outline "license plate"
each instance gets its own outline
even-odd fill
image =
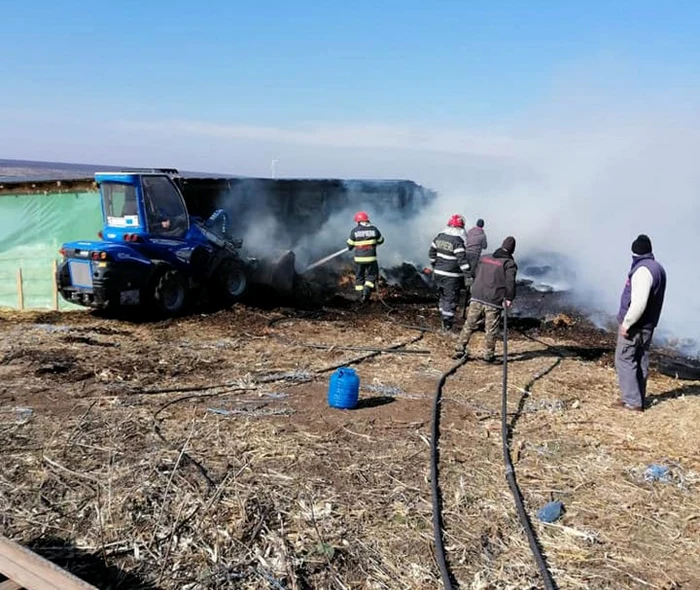
[[[69,261],[69,268],[71,283],[74,287],[92,288],[93,285],[91,263],[88,261]]]

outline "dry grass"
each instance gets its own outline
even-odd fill
[[[0,320],[0,432],[5,465],[0,476],[0,532],[20,542],[69,545],[93,560],[71,557],[69,569],[91,581],[111,579],[112,587],[179,588],[313,588],[420,589],[440,586],[433,555],[429,474],[430,403],[438,375],[450,366],[452,339],[430,332],[423,335],[397,324],[435,323],[434,310],[413,308],[389,316],[377,305],[371,315],[336,309],[316,317],[291,317],[236,308],[230,312],[156,324],[105,322],[86,315],[4,316]],[[578,337],[565,326],[556,340],[558,351],[513,334],[509,392],[515,469],[531,517],[549,499],[563,500],[567,512],[556,524],[533,523],[555,578],[561,588],[668,589],[700,587],[700,483],[698,386],[686,383],[686,397],[673,397],[682,383],[653,374],[649,394],[658,402],[646,414],[627,414],[607,407],[617,393],[609,354],[578,356]],[[539,588],[540,583],[505,480],[500,445],[500,369],[471,361],[446,384],[442,424],[441,471],[448,560],[461,589]],[[352,412],[330,410],[325,403],[326,369],[366,353],[339,348],[362,345],[381,348],[413,341],[407,348],[432,350],[432,354],[381,354],[358,364],[364,406]],[[670,466],[670,482],[645,482],[644,469],[653,462]],[[199,391],[153,393],[192,385]],[[329,343],[328,350],[296,345]]]

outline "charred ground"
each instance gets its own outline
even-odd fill
[[[0,423],[4,468],[0,477],[0,532],[41,551],[101,588],[434,588],[440,584],[433,557],[429,473],[429,440],[432,397],[438,376],[449,367],[453,338],[437,333],[437,315],[430,297],[383,285],[382,300],[361,308],[341,296],[305,309],[244,306],[157,323],[107,320],[86,312],[14,314],[0,315]],[[554,525],[535,525],[553,573],[561,588],[695,588],[700,586],[700,462],[697,457],[700,384],[653,373],[650,382],[651,410],[641,415],[621,413],[608,407],[616,395],[612,337],[572,314],[524,312],[512,321],[509,404],[517,476],[531,515],[549,499],[561,499],[567,508],[563,519]],[[503,475],[499,433],[500,368],[470,361],[445,385],[441,442],[441,479],[449,561],[461,588],[536,588],[540,584]],[[374,353],[360,347],[396,350],[370,356],[355,365],[362,380],[360,408],[350,412],[329,409],[326,403],[327,380],[334,367]],[[644,469],[654,462],[670,467],[669,482],[645,482]]]

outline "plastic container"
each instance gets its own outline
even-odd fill
[[[354,369],[347,367],[341,367],[332,374],[330,379],[328,391],[328,403],[330,407],[342,409],[353,409],[358,405],[360,380]]]

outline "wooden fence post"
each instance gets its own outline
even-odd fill
[[[53,305],[53,309],[57,311],[59,310],[59,298],[57,280],[58,264],[56,259],[54,257],[52,267],[53,272],[52,275],[52,285]]]
[[[21,267],[17,269],[17,288],[18,306],[19,310],[24,310],[24,301],[23,284],[22,271]]]

